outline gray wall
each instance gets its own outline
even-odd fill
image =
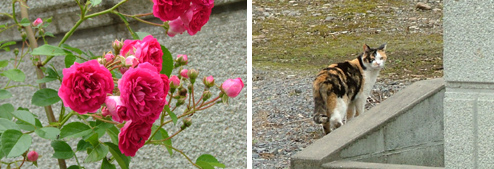
[[[187,33],[170,38],[166,36],[162,28],[149,26],[138,22],[131,22],[134,31],[149,32],[171,51],[173,57],[180,53],[189,55],[189,68],[197,68],[200,72],[199,77],[214,75],[216,83],[221,83],[227,79],[240,77],[247,86],[247,71],[246,42],[247,32],[246,1],[238,0],[217,0],[210,21],[196,35],[191,37]],[[239,96],[231,100],[230,105],[219,105],[194,115],[193,120],[193,125],[173,139],[173,145],[177,148],[184,151],[193,161],[200,155],[204,153],[212,154],[229,168],[246,168],[247,164],[247,136],[246,86]],[[118,18],[113,15],[105,15],[86,21],[66,43],[72,46],[91,51],[95,54],[101,54],[111,49],[111,42],[116,39],[127,39],[131,37],[127,30]],[[60,41],[64,34],[77,20],[78,9],[71,0],[52,0],[48,1],[30,1],[30,19],[53,16],[54,23],[46,30],[54,33],[56,38],[47,39],[50,44],[55,45]],[[131,168],[194,168],[183,156],[176,152],[171,157],[164,147],[146,145],[140,149],[130,164]],[[9,89],[15,97],[5,100],[1,100],[0,104],[11,103],[16,107],[27,107],[34,113],[38,115],[43,124],[47,125],[47,119],[43,109],[32,105],[30,99],[36,89],[28,87]],[[51,158],[53,150],[46,140],[34,136],[32,148],[39,152],[42,156],[39,161],[40,168],[58,168],[56,160]],[[134,0],[118,9],[124,13],[133,14],[151,12],[152,4],[147,0]],[[34,70],[30,61],[26,59],[20,67],[26,74],[28,84],[36,85]],[[20,44],[17,29],[0,33],[0,40],[16,40]],[[0,12],[12,12],[10,1],[0,1]],[[54,64],[58,69],[63,67],[63,57],[55,57],[50,63]],[[0,51],[0,60],[14,58],[13,53]],[[103,2],[102,6],[111,7],[117,0]],[[178,130],[178,127],[166,126],[170,134]],[[59,84],[49,82],[48,87],[57,89]],[[4,17],[0,17],[0,24],[11,22]],[[7,79],[0,76],[0,85],[5,85]],[[60,112],[60,102],[53,107],[56,112]],[[77,153],[79,160],[84,161],[84,153]],[[82,164],[89,168],[100,167],[93,164]],[[160,20],[149,17],[148,19],[159,24]],[[76,164],[74,159],[67,161],[68,165]],[[76,140],[72,140],[71,144],[75,146]],[[99,7],[92,11],[97,11],[103,8]],[[178,115],[182,111],[176,111]],[[10,64],[8,68],[13,68]]]
[[[445,164],[446,168],[492,168],[494,165],[494,116],[493,112],[494,108],[494,73],[492,72],[494,63],[494,28],[492,20],[494,17],[494,2],[485,0],[475,1],[455,0],[457,1],[445,1],[444,6],[444,76],[446,83],[446,90],[444,103],[445,147]]]

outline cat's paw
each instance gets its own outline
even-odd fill
[[[313,118],[314,122],[318,124],[326,123],[329,122],[329,117],[325,115],[315,115]]]

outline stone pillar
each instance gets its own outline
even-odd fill
[[[444,102],[444,144],[445,168],[491,168],[494,164],[494,43],[494,2],[489,0],[470,1],[466,0],[450,0],[444,2],[444,78],[446,82],[446,90]]]

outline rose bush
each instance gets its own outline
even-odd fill
[[[20,168],[28,161],[35,165],[39,157],[36,151],[29,151],[32,141],[31,134],[35,134],[41,138],[49,140],[54,153],[44,156],[58,159],[59,168],[66,168],[65,159],[74,159],[78,163],[68,168],[85,168],[80,163],[75,152],[88,152],[84,163],[101,162],[101,166],[115,168],[115,163],[122,168],[129,168],[131,157],[135,156],[139,149],[148,144],[163,145],[171,155],[174,151],[179,152],[193,165],[199,168],[226,167],[209,154],[202,155],[194,162],[183,152],[172,146],[172,139],[191,126],[193,115],[221,102],[228,102],[229,97],[236,97],[245,85],[240,78],[227,80],[221,85],[215,85],[213,76],[204,76],[203,81],[204,87],[195,87],[195,82],[201,73],[196,69],[186,67],[189,61],[187,55],[181,54],[174,59],[166,47],[160,44],[156,38],[146,33],[135,33],[128,24],[127,18],[133,18],[144,23],[165,28],[169,36],[180,34],[187,30],[190,36],[196,34],[208,22],[214,2],[210,0],[177,1],[173,0],[153,0],[153,12],[148,14],[126,15],[114,9],[126,2],[125,0],[106,10],[86,15],[99,1],[76,1],[81,11],[80,20],[61,40],[58,45],[49,45],[44,36],[52,36],[46,30],[52,18],[43,19],[39,18],[33,22],[29,22],[28,12],[23,12],[21,21],[17,20],[16,13],[4,14],[15,20],[13,27],[18,27],[27,49],[13,51],[16,58],[12,60],[0,60],[0,75],[10,79],[0,90],[0,100],[13,97],[7,89],[24,86],[20,85],[10,85],[10,81],[23,82],[26,75],[18,68],[22,56],[29,56],[37,72],[39,89],[33,96],[32,105],[44,107],[49,123],[43,125],[38,117],[27,109],[20,107],[16,110],[11,104],[0,105],[3,111],[0,115],[0,133],[1,141],[0,158],[7,168],[14,166]],[[125,23],[132,39],[110,41],[112,49],[108,49],[101,55],[95,55],[70,46],[64,43],[81,23],[93,17],[107,14],[115,14]],[[54,56],[64,57],[65,68],[57,68],[49,63]],[[153,14],[165,22],[161,24],[153,23],[139,19],[139,17]],[[183,119],[179,130],[169,135],[165,128],[166,124],[180,124],[179,119]],[[14,0],[12,4],[14,9],[17,7],[27,11],[29,5],[23,0]],[[46,87],[45,82],[58,81],[62,84],[57,90]],[[55,116],[51,106],[62,100],[59,114]],[[73,148],[67,142],[72,139],[78,140],[77,147]],[[14,65],[14,69],[4,70],[5,63]],[[44,44],[38,47],[36,38],[43,39]],[[1,44],[0,50],[16,43]],[[106,135],[111,140],[104,142],[101,138]],[[182,109],[182,113],[175,113]]]

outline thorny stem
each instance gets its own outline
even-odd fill
[[[141,17],[150,15],[154,14],[151,12],[150,13],[140,14],[130,15],[122,13],[119,14],[121,14],[128,17]]]
[[[148,142],[163,142],[172,138],[178,134],[179,133],[183,131],[183,129],[181,129],[175,133],[167,138],[161,140],[157,140],[151,141],[148,140]]]
[[[150,25],[157,26],[163,26],[163,24],[159,24],[151,22],[141,19],[137,17],[131,17],[139,21]]]
[[[107,120],[99,117],[98,115],[94,114],[92,114],[92,116],[93,118],[98,120],[101,121],[108,123],[115,124],[120,124],[120,123],[112,121]]]

